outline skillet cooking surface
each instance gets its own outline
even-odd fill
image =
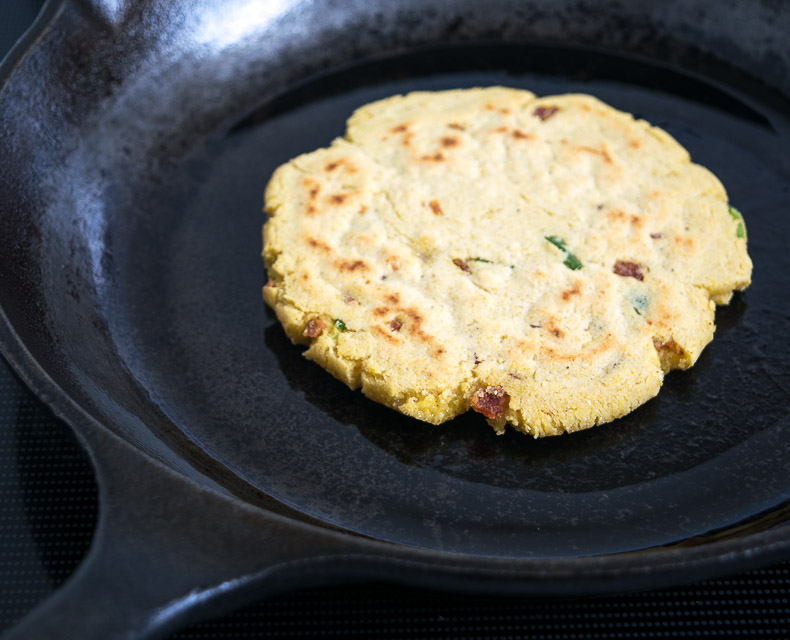
[[[167,144],[134,143],[136,120],[124,116],[140,108],[133,93],[99,119],[70,160],[57,199],[84,215],[101,310],[119,357],[160,419],[149,425],[163,441],[218,482],[254,501],[256,489],[311,518],[362,534],[414,546],[483,555],[551,557],[604,554],[675,543],[758,517],[753,529],[767,526],[758,515],[781,506],[790,496],[790,438],[786,435],[789,347],[781,338],[789,316],[790,258],[783,244],[790,231],[783,206],[790,188],[787,118],[733,87],[719,88],[701,79],[643,61],[585,49],[512,45],[468,45],[374,60],[315,77],[261,105],[241,104],[235,118],[199,132],[172,131]],[[753,285],[717,313],[718,334],[692,370],[669,375],[658,397],[622,420],[577,434],[537,442],[514,432],[498,438],[478,415],[467,415],[438,428],[419,423],[370,402],[301,357],[262,302],[259,290],[266,278],[260,261],[261,193],[273,169],[291,157],[329,143],[356,106],[399,92],[497,84],[525,88],[540,94],[587,92],[668,130],[725,184],[732,203],[744,212],[755,269]]]

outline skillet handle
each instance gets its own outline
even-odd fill
[[[160,639],[185,624],[238,607],[258,597],[306,583],[322,582],[322,565],[296,561],[348,551],[348,539],[332,532],[267,512],[193,483],[144,455],[102,429],[94,426],[87,435],[87,446],[95,465],[100,492],[99,522],[89,554],[70,581],[11,630],[4,640],[122,640]]]

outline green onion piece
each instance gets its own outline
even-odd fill
[[[730,205],[728,205],[728,209],[729,213],[734,220],[741,220],[744,218],[743,217],[739,210],[734,207]]]
[[[468,260],[473,261],[484,263],[493,264],[494,262],[490,260],[481,258],[479,257],[470,257],[472,258],[468,258]]]
[[[746,233],[744,224],[741,222],[739,222],[736,229],[736,236],[739,238],[746,238]]]
[[[336,319],[334,325],[340,332],[346,331],[347,328],[345,324],[342,320],[338,319]]]
[[[553,236],[545,236],[545,239],[554,245],[562,251],[567,252],[568,250],[563,241],[559,237],[551,235]]]
[[[639,294],[632,297],[631,300],[633,307],[634,311],[639,315],[643,315],[646,310],[647,306],[647,299],[645,295]]]
[[[577,270],[582,268],[582,264],[577,257],[570,253],[566,253],[566,259],[562,262],[565,266],[572,270]]]
[[[579,259],[568,250],[563,240],[556,236],[545,236],[545,239],[562,251],[567,255],[563,263],[565,266],[572,270],[577,270],[582,268],[582,264]]]

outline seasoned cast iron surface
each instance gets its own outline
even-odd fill
[[[149,149],[145,165],[128,149],[129,167],[116,166],[117,152],[99,159],[108,138],[130,141],[121,106],[101,118],[70,161],[90,188],[70,188],[62,197],[83,212],[102,296],[100,302],[109,333],[126,367],[161,413],[159,436],[223,483],[243,482],[315,518],[371,536],[424,547],[491,555],[564,556],[608,553],[668,544],[722,528],[783,504],[790,496],[790,470],[785,463],[790,445],[786,435],[788,347],[779,337],[788,320],[787,288],[790,260],[784,248],[784,204],[788,195],[787,122],[782,115],[729,87],[721,88],[675,70],[600,52],[560,47],[479,45],[425,51],[363,63],[315,78],[263,104],[241,109],[234,123],[192,137],[180,155],[171,154],[176,138]],[[350,391],[300,356],[259,299],[265,277],[260,262],[261,193],[274,167],[293,156],[326,144],[343,132],[345,120],[356,106],[399,92],[496,84],[527,88],[539,94],[585,91],[667,129],[726,184],[732,203],[744,212],[755,266],[754,285],[717,314],[718,334],[692,371],[670,374],[659,397],[624,419],[584,433],[538,442],[514,433],[499,438],[474,415],[437,428],[402,417]]]

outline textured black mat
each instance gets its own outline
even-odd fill
[[[761,570],[681,588],[603,598],[543,602],[508,599],[477,599],[385,585],[372,585],[300,591],[254,605],[223,618],[201,623],[174,635],[170,639],[327,638],[448,638],[484,640],[522,638],[553,640],[583,638],[603,639],[740,637],[745,638],[790,638],[790,562]],[[0,363],[0,632],[8,628],[68,579],[89,547],[98,507],[96,489],[90,467],[70,431],[17,383],[5,365]],[[0,5],[0,54],[4,53],[34,18],[41,4],[40,0],[4,0]]]

